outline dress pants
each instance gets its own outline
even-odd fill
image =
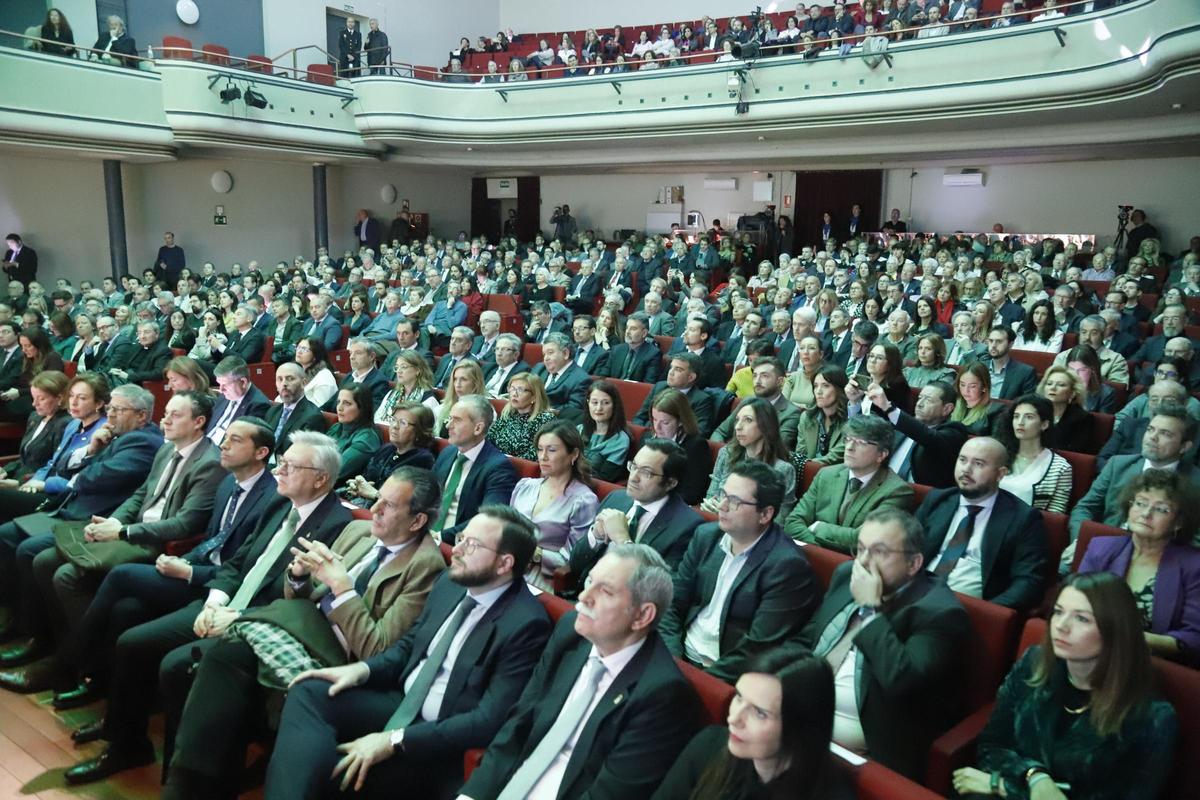
[[[81,674],[103,679],[111,661],[113,647],[120,635],[131,628],[177,610],[204,596],[204,587],[191,585],[183,580],[161,576],[152,564],[124,564],[116,567],[106,575],[63,652],[64,659]]]
[[[39,589],[34,575],[33,562],[39,554],[55,547],[55,540],[52,534],[43,534],[38,536],[23,538],[15,549],[15,561],[20,612],[19,619],[23,632],[36,637],[48,638],[52,635],[51,621],[39,597]]]
[[[371,797],[454,798],[462,784],[462,752],[439,757],[406,758],[401,752],[371,768],[362,792],[339,793],[337,782],[330,782],[329,777],[342,754],[337,751],[337,745],[383,729],[403,697],[402,691],[353,688],[330,698],[328,694],[329,682],[309,679],[289,690],[266,779],[265,800],[313,800],[326,797]]]
[[[72,632],[82,619],[104,575],[100,573],[80,569],[63,558],[54,546],[37,553],[32,562],[32,573],[39,594],[35,601],[43,607],[43,614],[47,617],[60,650],[64,647]]]
[[[118,638],[112,662],[108,706],[104,724],[104,732],[112,747],[119,749],[144,747],[148,743],[147,728],[155,696],[153,689],[157,680],[165,700],[166,738],[169,751],[181,711],[181,706],[172,706],[171,698],[186,697],[194,655],[203,653],[215,643],[216,639],[197,639],[192,627],[203,606],[203,600],[196,600],[185,607],[154,620],[129,629]]]
[[[37,508],[50,496],[42,492],[23,492],[13,488],[0,488],[0,522],[8,522],[22,516],[36,512]]]

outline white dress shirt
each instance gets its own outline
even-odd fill
[[[732,553],[732,539],[725,533],[718,544],[725,555],[719,570],[716,584],[710,601],[699,613],[688,629],[684,644],[685,653],[688,659],[696,663],[710,664],[720,658],[720,627],[726,605],[734,584],[750,553],[762,538],[762,534],[751,544],[736,555]]]
[[[172,474],[171,470],[170,461],[160,477],[160,482],[152,491],[152,495],[161,492],[157,500],[148,507],[143,508],[140,521],[144,523],[156,522],[162,519],[167,501],[180,477],[187,460],[198,447],[202,439],[198,439],[180,450],[177,446],[172,459],[177,455],[182,456],[182,461]],[[161,485],[162,481],[170,479],[165,488]]]
[[[974,597],[981,597],[983,588],[982,559],[982,544],[985,531],[995,504],[999,492],[995,492],[985,499],[968,500],[960,495],[959,506],[951,520],[938,554],[930,563],[928,569],[934,570],[941,559],[946,547],[962,521],[967,515],[966,506],[975,505],[982,507],[975,520],[972,534],[965,551],[947,577],[947,581],[951,589]]]
[[[462,466],[460,479],[455,491],[454,498],[447,512],[446,517],[442,525],[442,529],[453,527],[457,521],[457,513],[460,496],[467,477],[470,471],[486,443],[486,438],[470,449],[460,452],[466,459]],[[450,471],[453,472],[453,465]],[[446,479],[449,479],[449,472]]]

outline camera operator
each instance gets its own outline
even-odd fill
[[[571,216],[569,205],[565,204],[555,207],[550,221],[554,226],[554,238],[561,240],[564,244],[575,241],[577,233],[577,221]]]

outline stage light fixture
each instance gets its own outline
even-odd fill
[[[252,89],[248,88],[245,92],[244,99],[247,105],[255,108],[262,109],[266,108],[268,104],[267,100],[264,95]]]
[[[242,91],[236,86],[231,84],[220,91],[219,95],[222,103],[227,104],[239,99],[242,97]]]

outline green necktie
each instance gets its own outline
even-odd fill
[[[431,687],[445,660],[451,644],[467,617],[478,603],[468,593],[459,605],[454,615],[433,650],[429,652],[409,691],[405,695],[397,709],[386,723],[385,730],[391,731],[406,727],[418,717]]]
[[[461,451],[457,456],[454,464],[449,474],[448,479],[443,491],[443,497],[438,520],[431,528],[434,533],[440,533],[446,526],[446,521],[451,507],[454,502],[456,493],[462,478],[463,468],[468,459]]]
[[[229,604],[229,608],[239,611],[245,610],[260,589],[271,568],[289,546],[299,524],[299,512],[294,506],[283,526],[272,538],[246,576]]]
[[[640,521],[646,512],[645,507],[635,503],[628,521],[629,531],[631,539],[636,542],[640,541],[639,527]]]

